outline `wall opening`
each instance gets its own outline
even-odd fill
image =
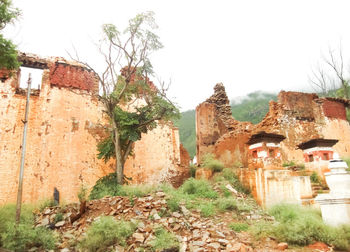
[[[314,160],[314,159],[313,155],[308,155],[308,160],[309,162],[313,162]]]
[[[323,153],[323,160],[329,160],[329,154],[327,153]]]
[[[41,88],[42,83],[43,69],[39,69],[30,67],[22,67],[24,66],[20,67],[19,87],[21,89],[27,89],[28,85],[28,81],[29,73],[31,73],[32,82],[31,83],[31,89],[34,90],[40,90]]]

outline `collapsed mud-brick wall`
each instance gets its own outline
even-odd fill
[[[297,148],[300,143],[317,138],[338,139],[339,141],[334,147],[335,151],[344,157],[350,156],[350,126],[346,118],[346,107],[349,107],[349,100],[333,98],[319,98],[316,94],[312,94],[296,92],[280,92],[277,102],[271,101],[269,105],[269,111],[265,117],[257,126],[247,122],[239,122],[232,117],[228,99],[222,84],[217,84],[214,89],[214,95],[204,102],[197,106],[196,111],[197,149],[197,155],[198,161],[206,153],[214,153],[226,166],[232,166],[233,163],[238,162],[246,166],[248,163],[248,147],[246,143],[253,134],[263,131],[282,135],[287,138],[281,142],[281,154],[284,161],[292,160],[300,162],[304,162],[303,151]]]
[[[21,54],[19,59],[25,67],[43,69],[41,88],[33,91],[30,100],[27,140],[27,147],[25,159],[23,196],[24,202],[33,202],[40,199],[51,198],[55,187],[60,193],[60,197],[63,201],[68,202],[77,200],[77,194],[81,185],[93,186],[97,179],[114,171],[114,161],[105,163],[97,158],[96,144],[107,135],[107,120],[103,114],[103,105],[97,100],[98,84],[96,76],[82,65],[59,58],[41,58],[35,55]],[[16,200],[20,162],[24,115],[26,99],[26,90],[19,88],[19,79],[28,77],[21,75],[20,71],[11,73],[1,69],[0,74],[0,197],[0,204],[12,202]],[[181,159],[178,130],[170,124],[163,124],[135,143],[134,156],[130,157],[125,167],[125,172],[130,175],[138,174],[132,182],[150,182],[157,183],[162,180],[169,179],[186,168],[180,165]]]
[[[252,123],[245,122],[241,123],[241,122],[235,120],[232,116],[232,114],[229,100],[226,94],[225,89],[222,83],[217,83],[214,88],[214,94],[208,99],[204,102],[200,104],[196,107],[196,132],[197,162],[200,163],[203,157],[207,153],[214,153],[215,145],[221,137],[227,133],[235,131],[241,132],[242,128],[249,129]]]

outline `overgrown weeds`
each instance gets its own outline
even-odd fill
[[[335,246],[337,249],[346,250],[350,249],[350,227],[346,226],[338,228],[331,227],[323,223],[320,212],[310,208],[306,208],[301,206],[288,204],[280,204],[270,208],[269,213],[274,216],[277,222],[273,225],[262,222],[256,225],[252,229],[253,233],[258,236],[273,236],[280,241],[284,241],[291,244],[304,246],[316,241],[320,241]]]
[[[313,183],[321,183],[321,180],[317,173],[314,171],[310,176],[310,181]]]
[[[56,239],[51,231],[45,228],[41,227],[35,228],[33,227],[34,221],[33,213],[34,205],[30,205],[26,204],[22,205],[20,223],[16,230],[15,219],[16,206],[13,204],[8,204],[0,207],[0,246],[10,250],[19,251],[25,251],[33,247],[43,248],[48,250],[55,248]]]
[[[131,198],[136,197],[142,197],[154,191],[155,187],[148,185],[119,185],[117,182],[117,177],[115,173],[112,173],[99,179],[94,186],[89,196],[90,199],[98,199],[102,198],[106,196],[127,196]]]
[[[232,168],[224,168],[222,172],[217,174],[214,176],[214,180],[217,182],[227,182],[231,184],[237,191],[245,194],[249,194],[250,192],[250,190],[244,186],[242,184],[240,181]]]
[[[150,243],[151,246],[153,251],[164,251],[168,249],[174,249],[176,252],[179,248],[179,242],[175,235],[174,234],[169,232],[163,228],[160,228],[155,231],[155,239],[153,239]]]
[[[203,166],[204,167],[210,169],[214,172],[218,172],[222,171],[224,167],[223,163],[216,159],[215,158],[213,154],[209,153],[205,155],[204,155],[202,164]]]
[[[236,232],[247,231],[249,229],[249,225],[247,223],[237,222],[231,222],[229,225],[229,226],[232,230]]]
[[[80,248],[86,251],[106,251],[107,247],[114,244],[118,244],[125,247],[127,238],[131,236],[136,229],[136,225],[131,222],[123,221],[124,220],[116,221],[113,217],[107,216],[109,217],[104,216],[92,223],[87,232],[87,237],[80,242]]]

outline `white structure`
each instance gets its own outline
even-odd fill
[[[339,159],[334,159],[329,162],[329,169],[332,171],[325,174],[326,181],[330,190],[330,194],[321,194],[316,197],[315,201],[320,205],[323,219],[326,223],[331,225],[336,226],[343,224],[350,224],[350,172],[344,171],[348,167],[345,162]]]

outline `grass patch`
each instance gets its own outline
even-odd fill
[[[43,227],[33,228],[31,224],[19,224],[17,228],[14,223],[7,225],[6,233],[1,234],[1,238],[4,248],[15,251],[26,251],[33,247],[42,248],[48,250],[54,249],[55,247],[56,239],[51,231]]]
[[[204,202],[200,204],[199,209],[201,213],[201,216],[204,217],[208,217],[213,216],[216,212],[216,211],[214,203],[210,202]]]
[[[155,191],[155,187],[150,185],[124,185],[119,187],[119,191],[117,192],[117,196],[127,196],[132,198],[133,197],[142,197],[147,195]]]
[[[305,165],[301,163],[297,163],[293,161],[287,161],[283,163],[282,166],[285,167],[295,167],[301,169],[299,170],[303,170],[305,169]]]
[[[247,231],[249,227],[249,225],[247,223],[233,222],[229,224],[229,226],[232,230],[236,232]]]
[[[222,212],[228,211],[232,211],[237,210],[237,202],[234,198],[230,197],[231,198],[220,198],[215,201],[215,204],[218,209]]]
[[[277,240],[286,242],[290,244],[304,246],[312,243],[316,241],[320,241],[335,246],[335,248],[342,250],[346,250],[350,249],[350,227],[346,226],[338,228],[331,227],[323,223],[320,212],[313,209],[290,204],[280,204],[273,207],[269,210],[270,214],[275,217],[276,221],[275,225],[266,225],[266,223],[262,223],[254,227],[253,233],[259,236],[265,235],[274,236]]]
[[[126,239],[131,236],[136,228],[136,225],[130,222],[125,221],[121,220],[122,221],[116,221],[113,217],[107,216],[109,217],[103,216],[98,220],[92,223],[87,232],[86,238],[82,240],[80,244],[80,248],[85,251],[104,251],[109,246],[114,244],[118,244],[122,246],[126,246]]]
[[[169,232],[163,228],[160,228],[155,231],[155,239],[150,242],[153,251],[162,251],[168,249],[179,249],[179,242],[175,235],[174,234]]]
[[[53,232],[47,229],[42,227],[38,228],[33,228],[34,221],[33,210],[35,209],[34,205],[23,204],[21,210],[21,216],[20,223],[16,233],[15,224],[15,218],[16,206],[13,204],[9,204],[0,207],[0,246],[10,250],[19,251],[25,251],[35,246],[36,247],[45,249],[49,250],[55,248],[56,239],[53,234]]]
[[[213,199],[216,199],[218,196],[217,192],[213,190],[210,184],[207,180],[198,180],[191,178],[185,181],[185,182],[179,189],[182,193],[195,196],[197,197]]]
[[[117,181],[117,177],[116,173],[110,173],[110,174],[99,179],[93,187],[90,193],[89,198],[89,199],[93,200],[94,199],[99,199],[104,197],[105,196],[116,196],[120,188],[120,186]]]
[[[242,193],[249,194],[250,192],[250,190],[244,186],[242,184],[239,180],[237,176],[232,168],[224,168],[222,172],[217,174],[214,176],[214,180],[217,182],[229,182],[237,191]]]
[[[215,158],[213,154],[209,153],[205,155],[204,155],[202,164],[203,166],[204,167],[210,169],[214,172],[219,172],[223,170],[224,166],[222,162],[216,159]]]
[[[106,196],[127,196],[131,198],[136,197],[142,197],[154,191],[155,187],[148,185],[119,185],[117,182],[117,177],[115,173],[112,173],[108,175],[103,177],[97,181],[92,190],[89,196],[90,199],[98,199],[102,198]]]

